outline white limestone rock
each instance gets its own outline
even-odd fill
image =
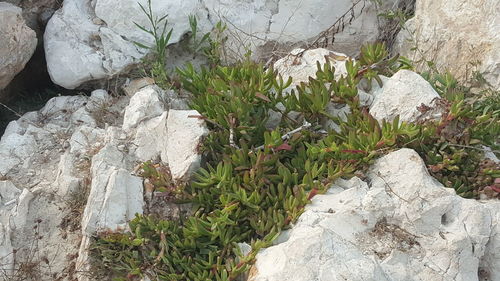
[[[416,107],[423,105],[431,106],[433,100],[440,97],[439,95],[426,80],[416,73],[408,70],[400,70],[386,81],[381,89],[377,90],[373,102],[370,107],[370,113],[379,121],[383,119],[391,121],[399,114],[400,121],[413,122],[421,114]]]
[[[163,114],[159,116],[146,121],[141,123],[138,127],[136,131],[135,136],[133,143],[137,147],[134,152],[135,156],[141,161],[155,160],[160,158],[162,151],[166,149],[169,137],[167,128],[167,124],[168,112],[164,112]]]
[[[153,38],[135,26],[134,22],[149,28],[149,23],[135,0],[125,0],[116,5],[116,1],[108,0],[65,0],[62,8],[55,13],[48,23],[44,37],[45,49],[49,73],[54,83],[72,89],[88,81],[112,77],[117,74],[125,72],[142,59],[147,51],[136,46],[134,41],[149,45],[153,44]],[[352,0],[314,0],[310,1],[290,0],[251,1],[241,0],[194,0],[180,1],[167,0],[153,2],[153,13],[158,16],[168,14],[169,28],[174,29],[169,44],[177,44],[190,29],[188,15],[196,15],[198,19],[199,35],[208,32],[221,20],[227,23],[228,29],[224,60],[233,61],[243,58],[248,51],[252,51],[256,58],[268,56],[274,51],[273,45],[285,45],[310,40],[336,22],[352,5]],[[355,9],[356,18],[344,31],[336,35],[338,42],[335,46],[354,55],[361,44],[376,39],[378,34],[377,8],[371,3],[365,3],[362,15],[360,4]],[[383,7],[390,7],[395,0],[383,2]],[[146,0],[140,0],[141,4],[146,5]]]
[[[347,117],[351,112],[351,110],[349,106],[345,104],[341,104],[330,102],[326,106],[325,110],[330,116],[337,117],[341,119],[343,121],[347,121]],[[335,130],[336,132],[340,132],[340,126],[332,120],[328,118],[324,118],[322,121],[322,125],[324,129],[329,130]]]
[[[72,114],[71,117],[70,122],[76,126],[86,125],[92,127],[96,127],[97,125],[96,121],[89,111],[84,107],[81,107]]]
[[[141,123],[136,130],[134,142],[135,148],[134,154],[140,161],[155,160],[160,160],[169,166],[172,176],[176,180],[188,179],[194,171],[199,167],[201,159],[198,148],[204,136],[209,133],[204,121],[197,118],[200,114],[194,110],[176,110],[172,109],[159,116]]]
[[[0,269],[8,276],[14,272],[14,257],[12,254],[13,248],[11,240],[11,224],[10,217],[11,219],[12,210],[15,209],[19,197],[22,191],[16,187],[12,182],[8,181],[0,181]]]
[[[110,95],[108,94],[106,90],[100,89],[91,92],[91,95],[86,106],[87,111],[91,112],[97,110],[101,108],[108,108],[110,104],[112,99]]]
[[[110,230],[115,231],[126,228],[128,222],[135,217],[135,214],[142,214],[143,198],[143,187],[141,178],[131,175],[126,168],[130,166],[127,159],[126,155],[119,151],[113,146],[107,144],[97,155],[93,157],[91,170],[92,174],[92,182],[91,189],[82,219],[82,230],[84,234],[89,236],[98,231]]]
[[[282,234],[276,245],[260,251],[248,281],[255,281],[358,280],[450,280],[461,281],[472,280],[496,280],[500,277],[498,248],[500,244],[498,210],[500,203],[495,201],[481,202],[461,198],[451,189],[445,188],[429,175],[422,160],[414,150],[402,149],[387,155],[376,161],[369,174],[369,185],[355,177],[349,181],[339,180],[326,194],[315,196],[292,229]],[[478,272],[480,268],[488,278],[478,278]]]
[[[90,127],[85,125],[83,125],[77,128],[76,128],[71,137],[69,141],[70,147],[70,152],[76,154],[84,154],[90,150],[99,148],[99,147],[104,145],[104,140],[106,132],[103,129]]]
[[[2,42],[0,45],[0,90],[6,87],[13,78],[17,74],[21,71],[34,53],[37,43],[36,35],[34,31],[27,26],[22,16],[22,9],[6,2],[0,2],[0,42]]]
[[[30,210],[29,206],[31,202],[34,198],[34,194],[25,188],[22,191],[17,200],[17,203],[15,207],[12,211],[11,220],[11,225],[10,227],[12,231],[19,230],[23,228],[28,224],[34,223],[28,220],[30,216],[28,212]]]
[[[18,189],[12,182],[8,181],[0,181],[0,204],[1,202],[0,208],[7,207],[13,204],[19,196],[21,194],[21,190]]]
[[[208,133],[205,122],[195,117],[201,115],[195,110],[171,110],[168,112],[167,125],[167,142],[166,149],[161,151],[161,160],[168,164],[171,171],[172,177],[176,180],[186,179],[195,171],[200,167],[201,156],[198,150],[200,144],[202,140]]]
[[[153,118],[160,115],[165,111],[165,107],[161,97],[165,94],[159,87],[155,86],[149,86],[142,89],[138,92],[132,96],[128,105],[125,110],[124,119],[122,128],[125,130],[129,130],[137,126],[141,122],[147,119]]]
[[[326,63],[326,57],[328,57],[328,61],[335,67],[335,78],[337,79],[342,75],[347,75],[345,64],[349,57],[344,54],[335,52],[321,48],[308,50],[303,53],[301,57],[296,55],[300,54],[304,49],[295,49],[288,55],[278,60],[274,65],[274,69],[282,76],[285,81],[291,76],[293,80],[289,88],[294,88],[302,82],[308,82],[310,77],[316,78],[317,66],[317,61],[322,65]]]
[[[0,143],[0,159],[3,159],[0,162],[0,175],[7,175],[8,172],[17,165],[25,163],[25,161],[29,161],[30,157],[37,151],[37,143],[32,135],[26,134],[21,135],[16,133],[13,133],[1,138]]]
[[[65,154],[61,155],[58,167],[56,168],[58,169],[56,178],[54,182],[54,187],[57,194],[63,198],[66,198],[70,195],[81,190],[82,186],[83,179],[78,177],[76,171],[76,166],[78,159],[72,154],[67,151]]]
[[[153,37],[134,26],[134,22],[149,28],[149,24],[145,14],[141,11],[137,1],[131,0],[120,1],[120,5],[116,5],[116,1],[104,0],[91,1],[87,0],[65,0],[62,8],[56,12],[48,22],[44,36],[45,49],[49,74],[55,83],[69,89],[75,88],[87,81],[108,78],[127,69],[131,66],[138,63],[147,51],[136,46],[134,41],[149,45],[153,45]],[[153,1],[154,14],[158,16],[169,15],[169,28],[173,28],[173,33],[169,43],[173,44],[179,41],[185,33],[190,30],[188,19],[188,15],[197,13],[201,8],[197,0],[187,1]],[[141,5],[146,5],[146,0],[140,0]],[[201,18],[207,18],[202,12]]]
[[[255,57],[267,57],[274,51],[282,51],[280,45],[288,46],[294,43],[309,41],[331,26],[352,6],[353,2],[349,0],[312,0],[306,1],[292,0],[256,1],[206,0],[202,2],[209,12],[209,18],[214,25],[218,19],[228,23],[228,40],[226,44],[229,59],[242,58],[250,49]],[[371,3],[367,2],[360,16],[362,4],[354,8],[356,17],[351,25],[347,25],[344,31],[335,35],[336,39],[334,45],[335,49],[354,55],[359,49],[360,45],[366,42],[376,40],[378,33],[378,22],[377,15],[380,11]],[[390,0],[382,4],[381,10],[391,7],[394,1]]]
[[[398,52],[415,61],[423,61],[418,66],[419,70],[426,68],[425,61],[432,60],[440,71],[448,70],[458,78],[463,81],[472,76],[472,70],[478,70],[493,87],[500,90],[500,36],[498,30],[500,30],[500,2],[496,0],[482,0],[472,1],[454,0],[446,1],[422,0],[416,2],[414,18],[407,22],[404,29],[399,33],[394,52]]]

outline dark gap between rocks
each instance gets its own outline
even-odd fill
[[[8,98],[1,102],[10,108],[10,110],[0,104],[0,136],[2,136],[9,122],[19,119],[18,115],[22,115],[28,112],[38,110],[42,108],[50,98],[61,95],[77,95],[81,91],[73,90],[68,90],[57,85],[52,82],[48,73],[46,66],[46,62],[43,44],[41,41],[38,45],[32,57],[25,67],[11,82],[6,89],[2,90]]]

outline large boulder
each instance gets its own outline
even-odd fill
[[[116,74],[139,62],[148,51],[135,46],[135,41],[150,46],[154,42],[151,36],[137,28],[134,22],[149,28],[150,24],[140,8],[137,1],[133,0],[120,1],[120,5],[116,5],[116,1],[101,0],[93,1],[65,0],[63,7],[54,14],[47,25],[44,40],[48,68],[50,76],[53,82],[66,88],[72,89],[87,81],[112,77]],[[168,14],[169,28],[173,28],[173,33],[169,43],[177,43],[189,29],[188,14],[196,14],[200,7],[197,1],[179,1],[154,1],[154,14]],[[146,5],[146,1],[139,1],[142,5]]]
[[[22,70],[35,51],[37,43],[36,35],[34,31],[28,27],[22,17],[22,10],[20,8],[8,3],[0,2],[0,42],[2,42],[0,45],[0,90],[4,89],[14,77],[17,74]],[[0,91],[0,99],[3,98]]]
[[[491,280],[500,280],[500,258],[498,254],[500,239],[500,217],[497,211],[500,206],[498,201],[480,202],[461,198],[455,194],[454,190],[445,188],[429,175],[422,160],[414,150],[402,149],[384,156],[374,164],[365,183],[356,177],[348,181],[340,180],[324,195],[315,196],[292,229],[283,233],[278,239],[279,244],[260,251],[250,277],[249,281],[296,281],[371,280],[375,281],[390,280],[452,280],[456,281]]]
[[[418,0],[416,4],[415,17],[407,22],[405,27],[398,36],[394,50],[416,61],[423,59],[433,61],[440,70],[448,70],[462,80],[472,77],[473,71],[477,70],[482,73],[488,82],[498,89],[500,89],[500,35],[498,31],[500,27],[500,2],[496,0],[463,1],[459,0],[444,1],[428,0]],[[418,67],[426,67],[425,62]]]
[[[48,21],[52,15],[61,5],[63,1],[57,0],[7,0],[4,2],[10,3],[19,7],[23,9],[22,14],[25,20],[27,25],[36,32],[39,39],[43,36],[43,31]]]
[[[115,1],[105,0],[65,0],[62,8],[55,13],[48,23],[44,37],[45,49],[49,73],[54,83],[70,89],[75,88],[88,81],[108,78],[126,71],[133,65],[140,62],[148,51],[135,46],[134,41],[149,45],[153,44],[153,38],[135,26],[134,22],[149,28],[150,24],[135,0],[120,1],[118,7]],[[324,0],[304,1],[293,0],[255,1],[232,0],[153,1],[153,14],[158,15],[168,14],[168,28],[174,29],[169,43],[174,44],[180,41],[190,30],[188,15],[196,15],[202,33],[210,31],[220,19],[228,25],[225,53],[229,60],[243,58],[248,51],[253,51],[256,57],[264,57],[274,54],[282,47],[297,43],[301,44],[310,40],[336,22],[353,4],[351,0]],[[354,54],[362,43],[376,39],[378,34],[377,25],[377,8],[373,4],[362,1],[365,5],[358,4],[353,11],[357,18],[336,36],[339,50]],[[146,0],[140,0],[141,4],[146,5]]]

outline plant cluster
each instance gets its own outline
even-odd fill
[[[500,178],[500,165],[491,160],[485,159],[483,145],[487,146],[498,153],[500,149],[500,104],[496,102],[500,98],[500,93],[491,92],[491,96],[484,96],[479,99],[471,94],[469,89],[459,85],[457,81],[451,74],[425,73],[424,75],[443,98],[434,103],[441,108],[442,116],[439,120],[427,121],[422,124],[423,130],[418,142],[414,143],[413,147],[424,159],[431,174],[447,187],[454,188],[459,195],[468,198],[476,198],[482,193],[489,197],[496,197],[500,191],[500,188],[495,186],[495,179]],[[431,108],[420,107],[423,113]]]
[[[218,66],[198,71],[191,66],[179,71],[182,87],[194,95],[190,106],[199,112],[211,130],[202,148],[207,164],[194,175],[194,180],[180,191],[193,205],[194,215],[182,220],[163,220],[150,216],[138,216],[130,224],[131,231],[127,233],[102,233],[93,244],[92,255],[98,261],[97,265],[111,274],[117,280],[133,280],[145,275],[154,280],[234,280],[249,269],[259,249],[269,246],[281,231],[291,225],[302,213],[306,204],[318,193],[324,193],[335,179],[354,176],[363,176],[363,171],[379,156],[390,150],[402,147],[413,147],[423,156],[431,171],[445,185],[456,188],[461,195],[469,197],[477,194],[485,184],[493,186],[500,170],[485,162],[478,162],[482,151],[474,145],[481,143],[489,145],[494,149],[498,148],[499,110],[489,103],[467,103],[452,80],[440,78],[432,84],[442,92],[443,118],[437,121],[427,121],[420,124],[410,124],[397,120],[380,123],[371,116],[367,108],[359,107],[358,86],[362,80],[379,81],[378,74],[390,75],[401,68],[409,68],[408,62],[397,58],[389,58],[383,45],[363,46],[360,60],[346,62],[347,74],[335,80],[335,68],[328,62],[318,66],[316,77],[290,90],[291,79],[285,80],[272,69],[266,69],[261,65],[248,61],[231,66]],[[350,113],[345,120],[331,115],[326,108],[332,103],[349,105]],[[282,115],[279,125],[271,131],[266,124],[271,113]],[[149,166],[147,178],[159,181],[158,185],[168,185],[158,172]],[[340,131],[326,131],[321,124],[325,118],[339,125]],[[250,243],[251,251],[244,256],[237,245],[242,242]],[[485,176],[490,177],[483,179],[479,187],[477,178]],[[446,101],[445,96],[453,93],[454,98]],[[464,178],[460,171],[470,171]]]
[[[151,52],[150,56],[143,61],[148,71],[144,70],[145,74],[154,79],[156,84],[163,88],[168,88],[176,82],[171,79],[166,67],[168,52],[167,48],[170,42],[173,30],[167,28],[168,24],[167,15],[159,16],[155,15],[153,11],[152,0],[148,0],[146,6],[140,3],[138,3],[141,10],[148,20],[149,27],[134,22],[135,26],[152,37],[155,43],[150,46],[140,42],[133,42],[136,46]],[[220,21],[214,26],[213,30],[200,36],[197,19],[195,15],[190,15],[188,18],[191,30],[187,37],[186,48],[195,57],[200,54],[205,56],[211,66],[213,67],[221,63],[223,52],[223,45],[227,38],[225,31],[227,27],[224,23]]]

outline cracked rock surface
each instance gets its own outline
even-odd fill
[[[398,35],[394,52],[399,53],[415,61],[424,60],[416,66],[422,69],[426,68],[425,61],[432,61],[440,71],[449,71],[456,77],[464,81],[472,75],[472,71],[479,71],[494,88],[500,89],[500,2],[496,0],[480,0],[474,1],[452,0],[448,1],[420,0],[416,2],[415,16],[406,22],[405,26]]]
[[[136,46],[134,41],[151,46],[154,38],[135,27],[134,22],[149,28],[149,23],[135,0],[122,0],[118,5],[113,0],[64,0],[64,5],[52,17],[48,23],[44,37],[44,44],[49,74],[54,83],[69,89],[75,88],[88,81],[104,79],[125,72],[132,66],[140,62],[147,51]],[[182,1],[165,0],[153,2],[153,14],[158,15],[168,14],[169,28],[174,28],[169,44],[177,44],[190,29],[188,15],[196,15],[201,33],[209,32],[219,20],[228,25],[226,48],[228,60],[241,59],[250,49],[256,57],[265,56],[278,51],[277,46],[283,44],[305,42],[331,26],[335,21],[351,7],[352,0],[313,0],[309,1],[293,0],[262,0],[256,1],[234,0],[192,0]],[[378,31],[377,9],[368,2],[362,12],[359,7],[356,11],[357,18],[341,33],[337,35],[339,51],[354,53],[358,51],[358,46],[377,37]],[[271,49],[264,48],[265,43],[273,42]],[[141,4],[146,5],[146,0],[139,0]],[[389,5],[394,1],[390,0],[385,5]]]
[[[197,148],[203,137],[208,133],[203,120],[189,117],[200,115],[194,110],[185,110],[186,102],[173,91],[164,91],[152,84],[138,89],[133,96],[112,97],[104,90],[94,90],[90,96],[63,96],[52,98],[40,111],[27,113],[19,119],[10,123],[0,141],[0,280],[89,280],[88,267],[88,247],[95,232],[125,230],[136,214],[142,214],[145,205],[143,179],[135,173],[139,164],[149,160],[161,164],[171,170],[173,179],[180,180],[186,178],[199,166],[200,156]],[[23,270],[29,265],[30,271]]]
[[[0,90],[4,89],[14,77],[17,74],[24,68],[26,64],[33,54],[37,44],[37,40],[35,32],[27,26],[22,16],[22,9],[9,3],[4,2],[0,2],[0,86]],[[0,94],[0,101],[4,98],[1,91]]]
[[[429,175],[422,160],[414,150],[401,149],[378,159],[372,168],[365,182],[356,177],[348,181],[340,180],[330,188],[326,194],[315,196],[295,225],[279,237],[276,245],[260,251],[255,264],[251,271],[249,281],[296,281],[317,280],[321,281],[360,280],[438,280],[445,281],[500,280],[499,263],[500,228],[498,211],[500,202],[494,201],[483,202],[461,198],[451,189],[446,189]]]

